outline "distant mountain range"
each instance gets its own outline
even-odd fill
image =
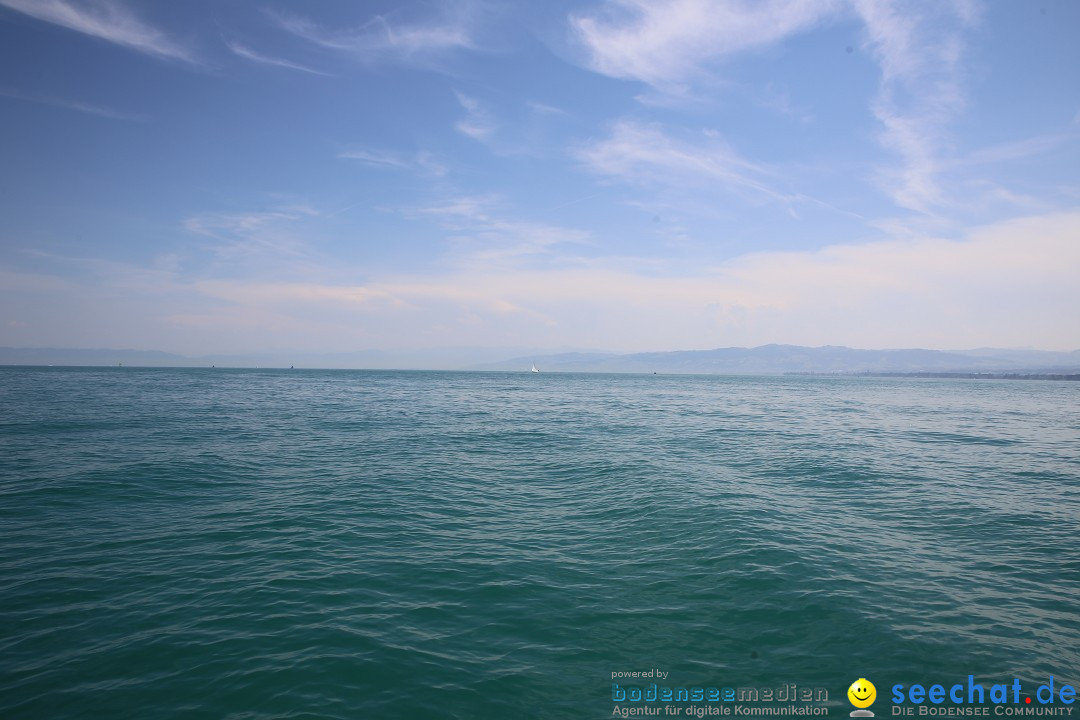
[[[470,369],[485,370],[528,370],[533,362],[543,372],[600,372],[738,374],[771,375],[789,373],[912,373],[916,372],[959,373],[983,372],[994,373],[1074,373],[1080,371],[1080,351],[1064,352],[984,348],[950,352],[922,349],[874,350],[855,349],[839,346],[811,347],[772,344],[751,348],[734,347],[700,351],[683,351],[624,354],[590,353],[568,353],[531,357],[519,357],[500,362],[477,365]]]
[[[436,353],[366,351],[330,354],[272,352],[264,354],[187,356],[159,351],[98,349],[0,348],[0,365],[130,366],[171,367],[277,367],[340,368],[458,369],[500,371],[528,371],[534,361],[541,372],[580,372],[722,374],[772,375],[790,373],[1076,373],[1080,372],[1080,350],[1069,352],[984,348],[950,352],[924,349],[867,350],[836,346],[811,347],[773,344],[750,348],[733,347],[710,350],[637,353],[627,354],[574,352],[554,354],[523,355],[500,361],[475,364],[479,349],[466,349]]]

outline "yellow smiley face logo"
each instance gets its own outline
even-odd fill
[[[866,708],[873,704],[876,697],[876,688],[872,683],[864,678],[859,678],[848,689],[848,697],[850,702],[857,708]]]

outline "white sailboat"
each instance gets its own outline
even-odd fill
[[[535,361],[533,361],[531,369],[532,374],[533,373],[540,373],[535,364]]]

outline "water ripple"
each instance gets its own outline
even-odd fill
[[[860,673],[907,683],[969,674],[1042,683],[1048,675],[1080,682],[1080,386],[1064,383],[849,379],[95,369],[0,369],[0,521],[0,715],[6,717],[410,718],[607,717],[610,671],[654,666],[668,669],[679,684],[774,685],[790,681],[842,690]]]

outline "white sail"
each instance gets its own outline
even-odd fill
[[[539,373],[539,371],[536,367],[535,362],[532,363],[531,372],[534,373]]]

